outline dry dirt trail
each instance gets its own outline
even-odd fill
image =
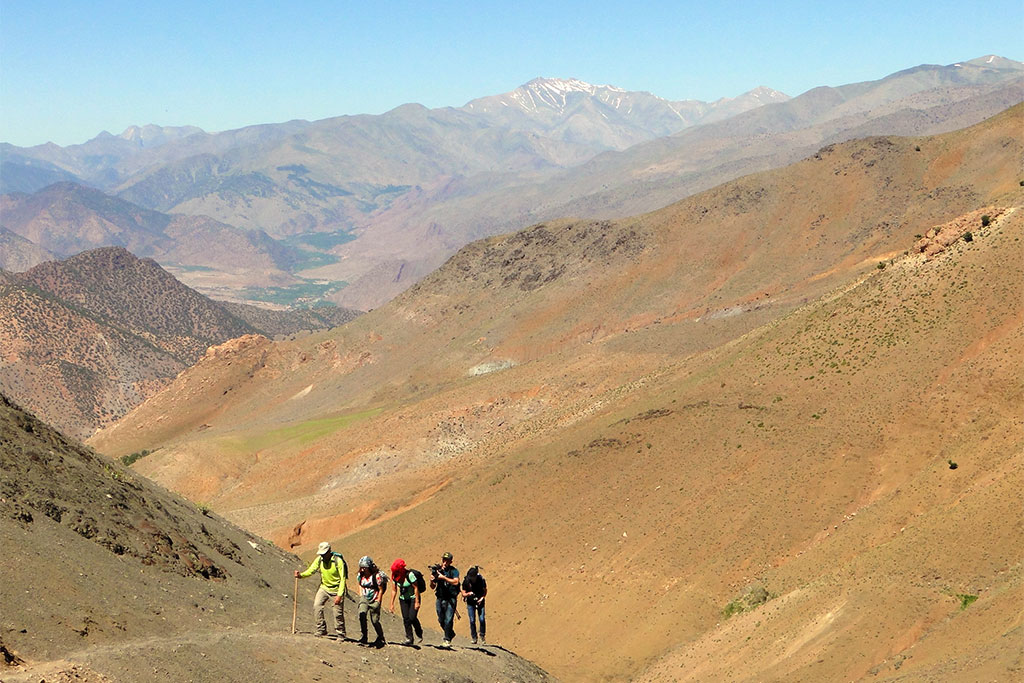
[[[130,681],[155,680],[197,681],[252,680],[330,680],[342,677],[348,681],[429,680],[471,681],[555,681],[549,675],[499,646],[440,648],[437,634],[427,630],[423,645],[408,647],[392,644],[378,650],[361,646],[352,641],[339,642],[332,637],[315,639],[309,632],[293,634],[249,628],[194,631],[185,635],[144,637],[88,647],[56,660],[27,663],[5,672],[0,681],[29,683],[70,681],[97,683],[119,680]]]

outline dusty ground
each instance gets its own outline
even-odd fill
[[[308,633],[291,634],[253,629],[214,629],[164,637],[158,636],[122,640],[110,645],[85,647],[59,659],[2,669],[3,681],[33,683],[44,680],[50,683],[81,681],[93,682],[155,680],[196,681],[257,680],[327,681],[341,679],[352,681],[446,680],[454,683],[552,681],[543,671],[498,646],[466,647],[447,650],[430,643],[409,647],[392,644],[382,649],[369,649],[352,642],[339,642],[332,638],[317,639]]]

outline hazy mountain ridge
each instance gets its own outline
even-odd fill
[[[300,258],[296,251],[274,241],[263,232],[242,230],[203,216],[170,215],[147,209],[91,188],[72,183],[57,183],[30,195],[14,194],[0,196],[0,203],[5,227],[62,258],[87,250],[109,246],[120,246],[140,255],[178,264],[195,266],[281,270]]]
[[[350,284],[326,296],[336,303],[368,309],[379,305],[470,241],[568,215],[595,218],[621,217],[655,209],[735,177],[797,161],[823,145],[866,134],[932,134],[978,122],[1021,99],[1020,62],[988,57],[950,66],[923,65],[874,81],[815,89],[784,102],[768,103],[771,94],[759,89],[731,101],[690,104],[569,80],[539,79],[505,95],[475,100],[460,109],[404,105],[380,116],[345,116],[314,122],[293,121],[213,134],[196,133],[144,149],[114,136],[73,149],[51,146],[11,151],[81,170],[87,146],[110,145],[112,165],[87,170],[96,183],[133,201],[163,210],[206,215],[227,224],[262,230],[275,237],[325,231],[335,240],[325,248],[337,261],[310,265],[303,277]],[[701,121],[669,136],[653,138],[692,115]],[[519,101],[536,90],[535,107],[524,109]]]
[[[392,245],[401,244],[401,236],[422,234],[423,225],[431,225],[457,244],[459,235],[468,240],[523,227],[531,223],[566,216],[616,218],[651,211],[736,177],[794,162],[809,155],[821,146],[870,134],[924,135],[941,133],[974,124],[1024,100],[1023,66],[1013,61],[1007,70],[974,69],[966,76],[954,67],[927,67],[916,73],[837,88],[818,88],[782,103],[771,104],[716,122],[711,122],[617,152],[604,152],[589,161],[546,178],[509,187],[483,188],[472,194],[451,198],[411,198],[408,205],[397,202],[377,215],[356,241],[337,248],[342,256],[387,253],[390,259],[401,258]],[[340,304],[371,307],[380,276],[364,284],[346,272],[350,286],[332,298]],[[448,254],[438,248],[419,255],[420,260],[439,265]],[[337,271],[330,267],[315,271],[325,276]]]
[[[110,246],[121,246],[141,256],[154,258],[190,286],[216,298],[248,301],[250,295],[259,299],[267,288],[302,288],[307,281],[292,275],[291,271],[303,267],[312,259],[322,263],[330,258],[301,244],[291,245],[275,240],[262,231],[240,229],[201,215],[165,214],[140,207],[124,200],[74,183],[59,183],[29,195],[18,193],[0,196],[0,207],[7,227],[22,239],[5,241],[3,260],[11,270],[19,271],[46,260],[71,256],[85,250]],[[289,297],[283,294],[279,302],[288,303]],[[51,253],[50,259],[42,258],[41,252]]]
[[[392,195],[442,178],[487,173],[505,173],[515,177],[576,165],[604,149],[617,149],[692,125],[712,110],[724,114],[760,104],[763,91],[713,103],[668,103],[652,95],[618,90],[619,96],[639,103],[635,112],[599,104],[601,94],[589,94],[571,110],[535,112],[510,119],[465,107],[428,110],[420,105],[404,105],[379,116],[344,116],[318,121],[268,125],[215,134],[147,126],[143,130],[160,144],[137,145],[138,131],[130,129],[120,136],[103,134],[85,144],[63,148],[47,145],[23,149],[7,145],[3,150],[9,175],[22,157],[56,165],[77,178],[151,209],[209,215],[228,224],[264,230],[275,236],[314,230],[359,227],[373,211],[388,207]],[[18,189],[37,189],[26,181],[15,184]],[[615,112],[615,123],[604,123],[609,112]]]
[[[857,678],[875,670],[988,677],[1013,665],[1012,643],[996,638],[983,648],[973,633],[1004,634],[1013,628],[1021,580],[1006,549],[1019,546],[1020,532],[1009,513],[1019,486],[1020,313],[1021,129],[1021,106],[966,130],[928,138],[873,138],[834,145],[791,167],[741,178],[650,214],[614,221],[558,221],[469,245],[416,287],[343,328],[292,343],[239,345],[207,358],[118,424],[98,434],[93,443],[113,454],[162,445],[139,469],[286,545],[306,548],[322,535],[346,544],[384,543],[388,553],[425,553],[447,542],[459,556],[488,557],[489,580],[503,586],[503,605],[491,624],[556,672],[580,680],[633,677],[674,651],[652,678],[713,677],[722,661],[742,679]],[[636,603],[633,593],[613,590],[625,575],[650,587],[655,598],[646,629],[623,632],[615,618]],[[940,225],[974,234],[931,258],[914,252],[917,237]],[[724,620],[723,609],[757,583],[780,596],[755,613]],[[554,654],[548,644],[582,619],[595,626]],[[983,595],[976,611],[961,612],[955,594]],[[542,566],[563,580],[516,580]],[[984,553],[986,525],[1004,551]],[[475,510],[471,519],[452,519],[452,510]],[[956,510],[963,500],[973,513],[967,522]]]

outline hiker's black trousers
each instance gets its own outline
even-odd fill
[[[418,618],[418,610],[415,606],[415,600],[400,600],[400,606],[407,639],[411,641],[415,633],[416,637],[422,638],[423,630]]]

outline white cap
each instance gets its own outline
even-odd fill
[[[324,541],[319,544],[317,555],[321,555],[331,552],[331,547],[329,542]]]

